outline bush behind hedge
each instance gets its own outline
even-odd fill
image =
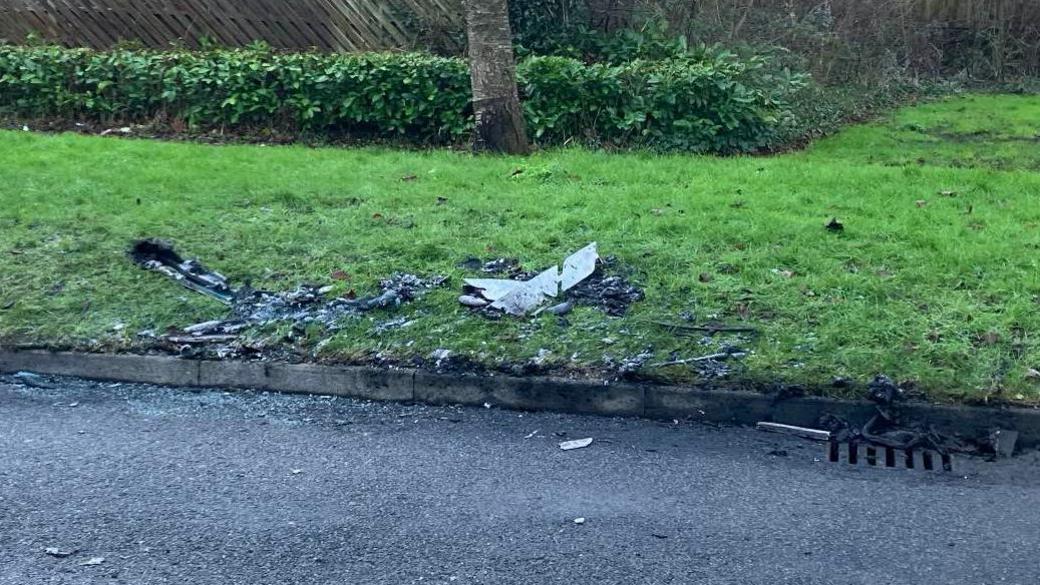
[[[270,128],[285,131],[394,137],[439,144],[462,142],[473,126],[468,67],[464,60],[413,53],[374,53],[358,54],[278,53],[261,49],[222,49],[207,51],[92,50],[45,47],[0,46],[0,114],[28,117],[62,117],[103,122],[144,122],[160,119],[180,119],[194,128]],[[530,132],[542,144],[558,144],[573,140],[618,146],[740,153],[766,146],[788,111],[784,97],[803,82],[798,75],[779,80],[754,59],[741,59],[724,52],[706,50],[675,59],[589,65],[565,57],[532,57],[519,63],[518,75]]]

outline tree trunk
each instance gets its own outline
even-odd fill
[[[527,154],[529,150],[523,115],[519,102],[507,0],[465,0],[465,7],[470,59],[475,125],[474,150],[500,152],[514,154]]]

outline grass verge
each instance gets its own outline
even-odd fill
[[[141,349],[150,343],[136,332],[185,325],[223,315],[223,306],[133,266],[123,254],[133,238],[161,236],[240,283],[282,291],[307,281],[370,293],[378,279],[394,271],[452,274],[454,285],[391,313],[378,312],[347,321],[335,334],[311,329],[291,342],[302,355],[326,361],[366,361],[375,356],[406,360],[444,347],[491,367],[527,362],[540,354],[540,366],[581,373],[612,371],[614,363],[650,348],[656,361],[707,354],[729,343],[752,350],[726,377],[730,383],[792,382],[835,396],[851,391],[831,383],[836,376],[862,381],[879,372],[910,383],[934,400],[1040,402],[1040,335],[1038,249],[1040,245],[1040,98],[1033,96],[967,96],[902,110],[876,123],[854,127],[800,152],[780,156],[722,158],[557,150],[525,158],[475,158],[457,152],[202,145],[20,132],[0,132],[0,342],[107,351]],[[591,240],[632,268],[647,297],[622,318],[610,318],[594,308],[579,308],[563,322],[553,316],[489,321],[458,306],[459,262],[467,257],[519,257],[529,269],[554,263]],[[652,322],[678,321],[684,312],[698,321],[750,322],[761,330],[754,339],[720,335],[713,339],[678,338]],[[695,382],[699,376],[687,367],[645,368],[643,374],[673,382]],[[410,327],[377,333],[376,325],[404,314],[415,321]],[[840,233],[823,228],[833,216],[846,226]],[[286,331],[258,332],[282,344]],[[331,280],[335,271],[347,272],[347,281]]]

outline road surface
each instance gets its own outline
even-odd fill
[[[367,584],[442,583],[621,584],[650,583],[763,584],[1011,584],[1034,585],[1040,581],[1040,460],[1035,452],[1001,463],[965,462],[957,474],[863,468],[820,461],[821,450],[813,443],[740,428],[478,409],[366,403],[323,397],[185,390],[55,379],[45,388],[22,385],[9,377],[0,386],[0,584]],[[589,448],[563,452],[559,441],[594,437]]]

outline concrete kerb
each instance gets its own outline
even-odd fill
[[[411,370],[305,364],[189,360],[176,357],[0,350],[0,374],[22,371],[105,380],[176,386],[253,389],[292,393],[323,394],[374,400],[437,404],[490,405],[519,410],[537,410],[615,416],[638,416],[657,419],[693,419],[707,422],[751,425],[762,420],[804,426],[814,426],[822,415],[831,414],[851,420],[865,420],[874,413],[871,403],[814,397],[795,398],[774,402],[771,397],[755,393],[639,384],[601,383],[540,377],[527,378],[445,374]],[[975,438],[995,428],[1017,429],[1021,447],[1040,446],[1040,409],[967,407],[910,403],[903,409],[910,419],[932,425],[940,431]]]

